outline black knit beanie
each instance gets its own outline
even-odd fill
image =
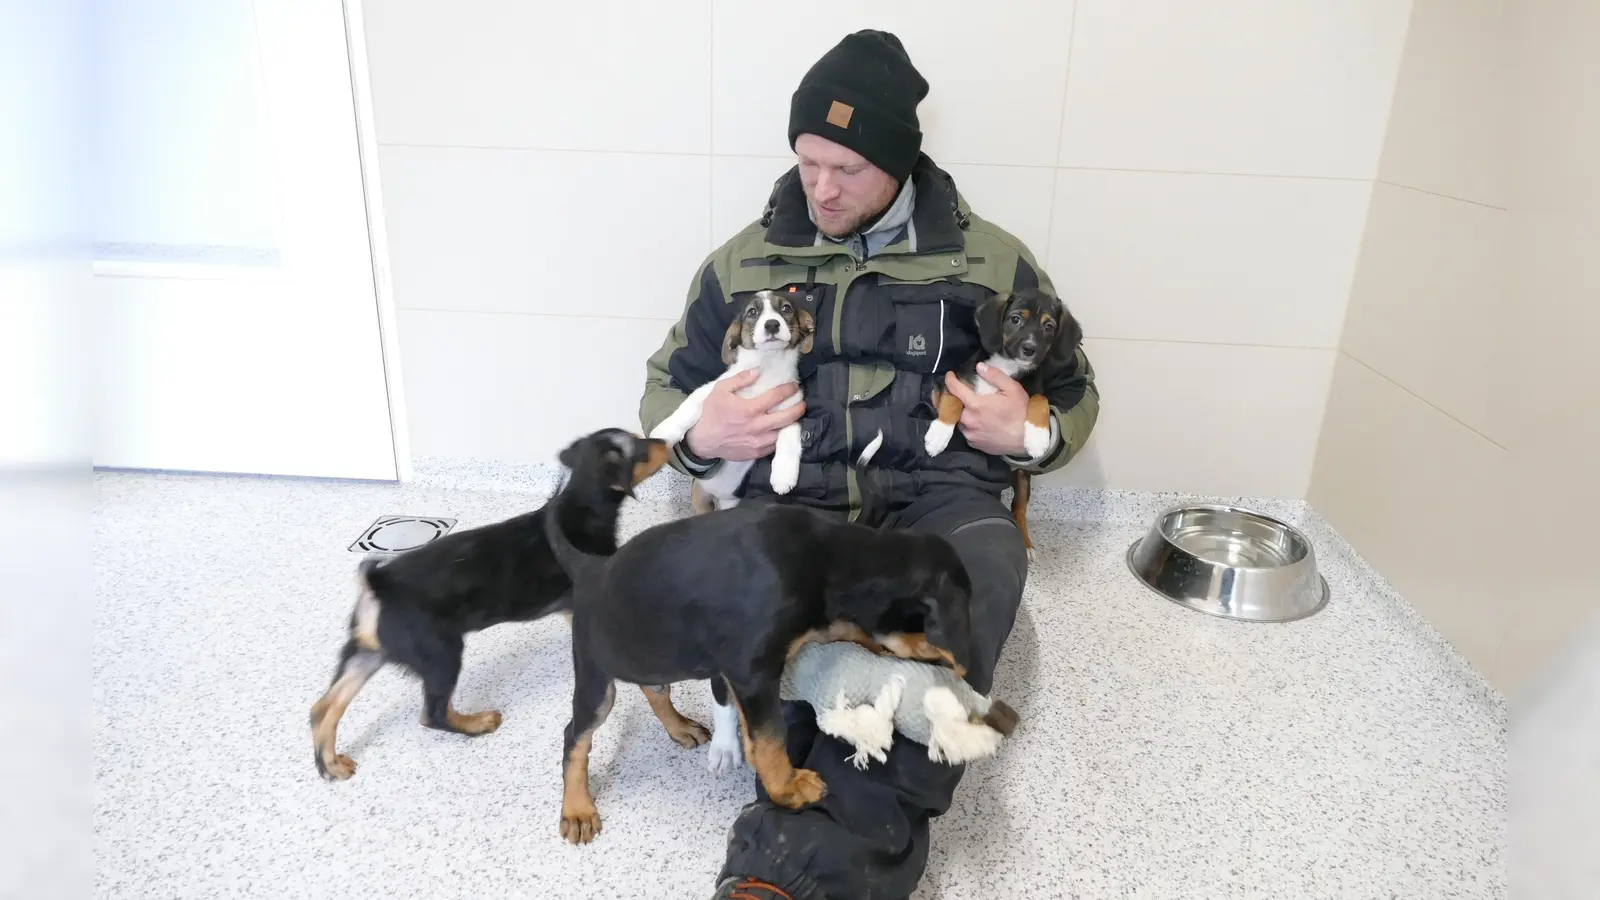
[[[903,184],[908,179],[920,153],[922,136],[916,110],[930,86],[913,65],[899,40],[893,33],[865,29],[849,35],[820,58],[803,77],[792,98],[788,136],[792,150],[799,134],[812,133],[850,148]]]

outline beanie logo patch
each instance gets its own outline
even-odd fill
[[[837,100],[833,101],[826,118],[828,124],[841,128],[848,128],[854,112],[854,107]]]

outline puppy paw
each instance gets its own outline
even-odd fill
[[[827,793],[826,784],[817,772],[806,769],[795,769],[789,784],[784,791],[770,795],[775,803],[786,808],[796,809],[821,800]]]
[[[591,804],[586,806],[564,807],[559,827],[559,832],[562,838],[575,845],[591,843],[601,831],[601,819],[595,807]]]
[[[446,719],[443,723],[437,722],[429,717],[428,711],[424,708],[420,719],[422,726],[436,730],[470,736],[478,736],[494,732],[502,724],[502,715],[499,711],[491,710],[467,714],[460,713],[452,709],[447,711]]]
[[[788,466],[773,464],[770,482],[773,489],[776,493],[781,495],[786,494],[794,488],[798,479],[798,465]]]
[[[325,779],[338,781],[347,780],[355,774],[356,764],[354,760],[346,755],[338,754],[330,761],[325,761],[322,767]]]
[[[652,431],[647,437],[663,441],[670,445],[675,445],[681,442],[685,435],[685,430],[667,423],[664,423]]]
[[[678,745],[686,749],[693,749],[711,740],[711,732],[699,723],[684,717],[675,727],[668,729],[669,735]]]
[[[472,736],[486,735],[495,731],[502,724],[503,718],[502,713],[494,709],[475,713],[458,715],[452,723],[460,733]]]
[[[1051,428],[1037,426],[1030,423],[1024,423],[1024,429],[1023,442],[1026,453],[1030,459],[1036,459],[1042,456],[1050,449]]]
[[[1031,563],[1035,560],[1036,556],[1035,548],[1031,545],[1026,547],[1027,559]]]
[[[713,735],[709,749],[707,765],[710,772],[719,776],[730,774],[742,765],[742,752],[736,735],[724,738],[722,731]]]
[[[929,456],[937,456],[945,450],[954,432],[954,426],[935,420],[930,426],[925,436],[925,449]]]

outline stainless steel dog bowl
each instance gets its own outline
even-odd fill
[[[1328,603],[1329,587],[1317,568],[1315,554],[1310,542],[1297,528],[1270,516],[1235,506],[1202,504],[1174,507],[1160,514],[1145,535],[1128,548],[1127,563],[1134,575],[1154,592],[1186,607],[1224,618],[1256,622],[1288,622],[1312,616]]]

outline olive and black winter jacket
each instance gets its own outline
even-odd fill
[[[945,374],[980,350],[973,312],[981,302],[997,293],[1035,286],[1055,290],[1021,241],[971,212],[950,175],[923,154],[897,204],[867,234],[836,241],[822,237],[810,220],[797,168],[777,180],[761,217],[708,256],[689,290],[685,311],[647,365],[640,415],[646,434],[673,412],[690,391],[722,374],[721,337],[745,300],[755,291],[776,288],[813,313],[816,323],[814,346],[798,367],[806,406],[800,476],[789,498],[813,506],[858,512],[860,492],[851,463],[881,428],[886,439],[872,460],[874,484],[892,506],[907,502],[927,490],[968,486],[998,495],[1009,484],[1012,467],[1039,473],[1057,470],[1082,448],[1098,418],[1099,400],[1093,369],[1080,347],[1073,365],[1043,386],[1055,414],[1054,446],[1036,461],[999,457],[974,450],[958,432],[944,452],[932,458],[924,450],[924,435],[935,414],[929,395]],[[746,481],[745,496],[770,493],[770,458],[755,462]],[[681,444],[671,464],[690,475],[706,475],[717,463],[691,459]]]

